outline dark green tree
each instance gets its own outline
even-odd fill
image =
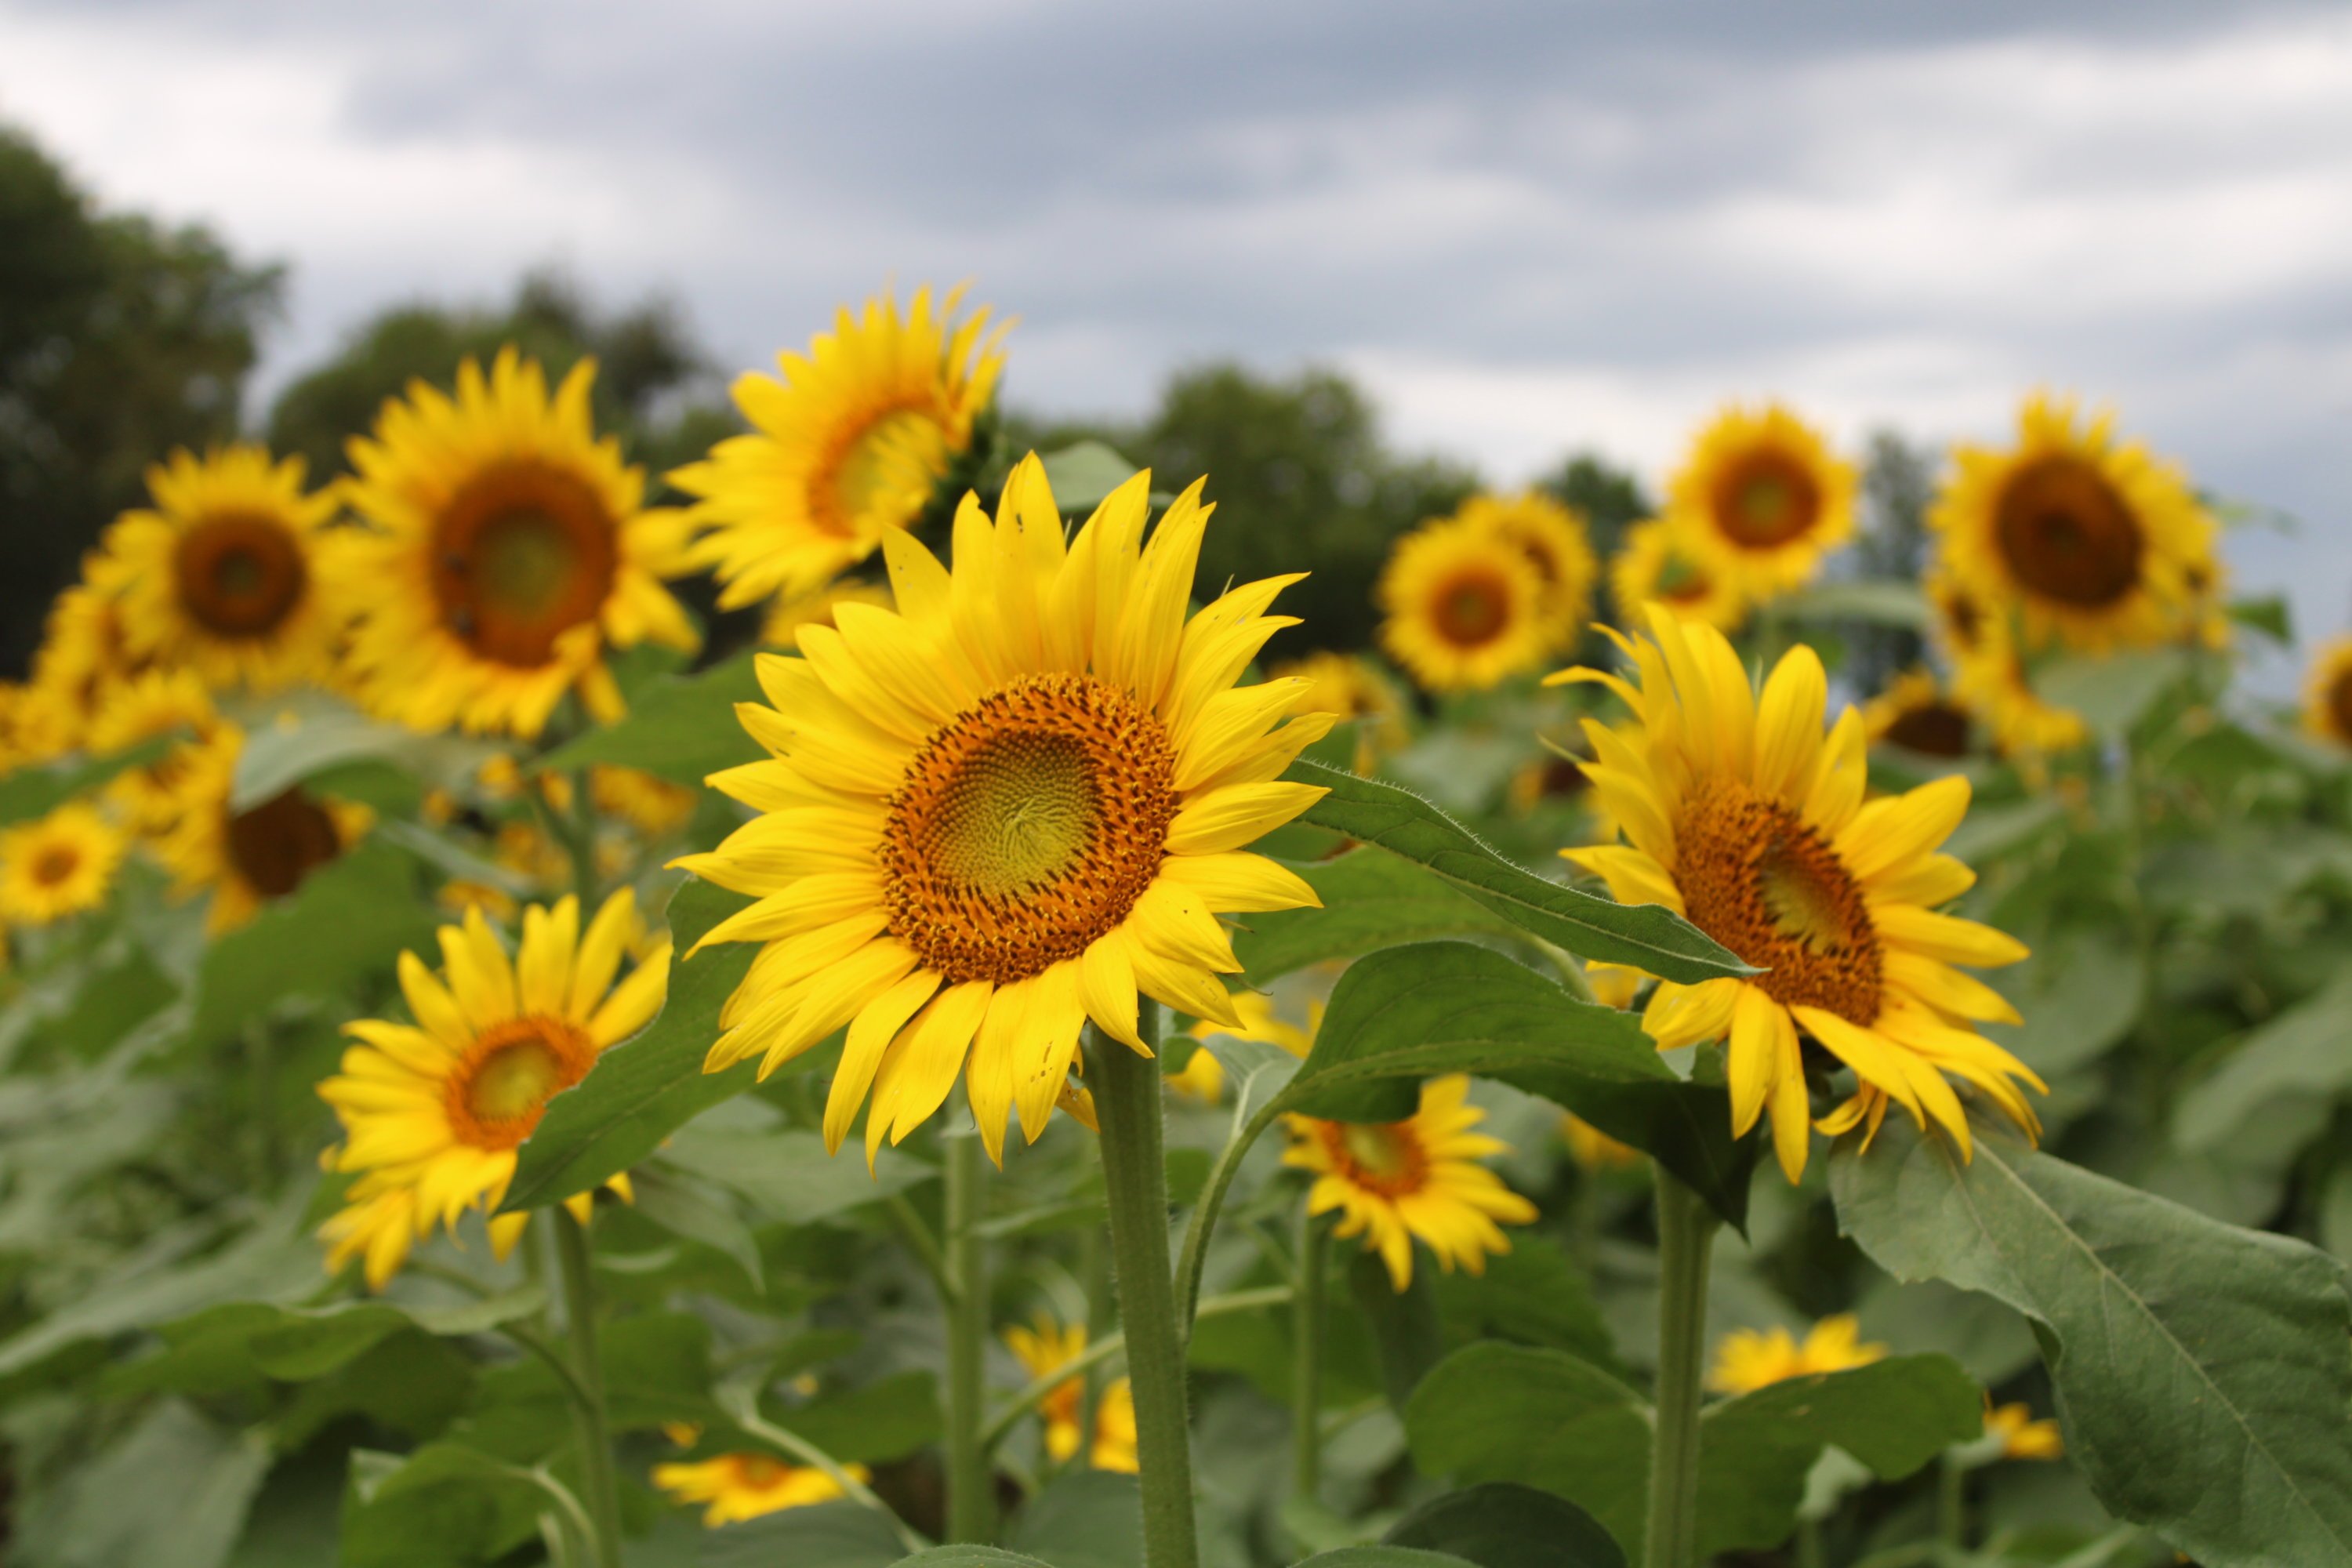
[[[278,305],[282,275],[278,267],[244,265],[203,226],[166,227],[137,215],[100,215],[58,164],[23,134],[0,128],[0,542],[9,569],[0,575],[0,672],[21,677],[37,643],[49,601],[76,576],[80,557],[116,512],[142,501],[144,468],[176,447],[202,447],[236,435],[241,392],[257,358],[258,331]]]
[[[1655,509],[1635,476],[1591,452],[1579,452],[1569,458],[1550,475],[1538,481],[1538,488],[1583,513],[1588,522],[1593,551],[1603,566],[1618,552],[1624,531],[1630,525],[1655,515]]]
[[[1926,521],[1937,479],[1934,449],[1909,442],[1895,432],[1881,430],[1870,436],[1861,484],[1859,527],[1844,569],[1859,579],[1917,583],[1930,560],[1930,543]],[[1850,657],[1845,674],[1856,690],[1867,693],[1884,689],[1895,674],[1921,661],[1926,647],[1918,633],[1906,627],[1858,624],[1845,630]]]

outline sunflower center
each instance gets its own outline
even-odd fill
[[[1428,1165],[1427,1155],[1412,1123],[1358,1123],[1331,1121],[1319,1123],[1318,1128],[1335,1170],[1353,1184],[1383,1196],[1394,1197],[1418,1191],[1423,1184]]]
[[[1433,621],[1440,637],[1457,647],[1475,647],[1491,641],[1506,629],[1510,617],[1509,586],[1493,569],[1479,567],[1458,574],[1444,584],[1435,596]]]
[[[503,464],[478,474],[447,501],[436,520],[430,572],[444,624],[480,658],[525,669],[548,663],[561,634],[596,618],[611,592],[618,565],[617,521],[595,489],[578,475],[528,458]]]
[[[1874,1024],[1879,1012],[1883,952],[1860,887],[1824,837],[1789,808],[1733,780],[1712,779],[1697,786],[1676,825],[1676,875],[1690,921],[1750,963],[1768,971],[1753,981],[1778,1003],[1818,1006],[1864,1027]]]
[[[2352,740],[2352,668],[2348,668],[2335,679],[2329,688],[2328,703],[2329,711],[2341,735]]]
[[[1769,548],[1784,544],[1809,532],[1818,521],[1822,498],[1817,481],[1806,468],[1782,453],[1769,449],[1749,452],[1730,464],[1716,486],[1715,510],[1720,527],[1736,543],[1751,548]]]
[[[790,1478],[787,1467],[773,1458],[764,1455],[746,1453],[738,1457],[739,1476],[742,1484],[752,1489],[763,1490],[773,1488]]]
[[[66,882],[73,874],[80,863],[79,852],[69,845],[58,845],[44,848],[30,867],[33,881],[44,888],[55,888]]]
[[[206,517],[181,534],[174,550],[173,567],[179,599],[191,617],[215,636],[240,639],[262,637],[278,629],[303,600],[309,570],[299,542],[282,522],[264,515],[231,512]]]
[[[866,425],[844,447],[832,468],[830,515],[818,509],[818,523],[835,533],[848,538],[883,527],[905,526],[920,512],[935,479],[948,468],[947,433],[928,409],[910,407],[887,411]]]
[[[242,879],[266,898],[281,898],[294,891],[311,871],[335,859],[342,850],[340,837],[329,814],[297,788],[290,788],[261,805],[230,817],[226,829],[229,859]]]
[[[1703,568],[1696,563],[1676,555],[1668,555],[1661,566],[1654,587],[1656,596],[1668,602],[1685,603],[1703,598],[1710,590],[1710,581]]]
[[[531,1133],[552,1096],[584,1078],[596,1055],[593,1044],[577,1026],[560,1018],[530,1015],[496,1024],[478,1037],[446,1082],[444,1101],[455,1136],[471,1147],[495,1151],[516,1148]]]
[[[1171,748],[1160,723],[1133,694],[1090,677],[1057,674],[1023,678],[990,694],[927,739],[891,799],[880,847],[891,932],[951,983],[1018,981],[1077,954],[1123,920],[1159,870],[1166,833],[1177,809]]]
[[[1960,757],[1968,752],[1970,736],[1970,721],[1966,711],[1940,700],[1906,709],[1888,727],[1885,738],[1896,744],[1924,755],[1940,757]]]
[[[2127,594],[2139,580],[2144,542],[2140,529],[2126,505],[2102,476],[2086,464],[2069,457],[2053,457],[2030,464],[2012,476],[2002,489],[1996,509],[1996,535],[2001,554],[2019,582],[2030,592],[2073,605],[2097,608],[2112,605]]]

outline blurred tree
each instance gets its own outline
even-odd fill
[[[1633,523],[1655,516],[1654,506],[1633,474],[1589,451],[1572,455],[1552,475],[1537,480],[1537,488],[1585,514],[1593,549],[1603,569],[1618,551],[1625,530]]]
[[[99,215],[61,168],[22,134],[0,127],[0,541],[9,569],[0,575],[0,674],[21,677],[38,641],[49,600],[77,574],[80,556],[117,511],[142,501],[144,468],[177,445],[201,448],[236,435],[242,388],[257,357],[257,330],[278,305],[281,268],[242,265],[204,227],[168,228],[136,215]]]
[[[1936,484],[1936,457],[1932,448],[1909,442],[1896,433],[1881,430],[1869,437],[1862,482],[1860,527],[1842,574],[1859,579],[1917,583],[1927,569],[1931,550],[1925,520]],[[1844,629],[1850,656],[1844,675],[1857,691],[1865,694],[1884,689],[1895,675],[1922,661],[1926,646],[1916,631],[1881,625],[1857,625]]]

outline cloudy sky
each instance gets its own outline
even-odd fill
[[[1850,438],[1879,423],[1930,437],[1999,436],[2021,389],[2046,383],[2100,397],[2217,491],[2294,516],[2299,531],[2243,531],[2231,549],[2248,584],[2290,589],[2307,634],[2352,624],[2352,8],[2252,4],[1673,4],[1423,5],[1198,0],[1178,6],[977,0],[818,5],[761,0],[0,0],[0,116],[28,125],[105,199],[213,222],[245,253],[293,264],[292,308],[268,367],[278,378],[388,300],[500,295],[524,266],[556,259],[612,300],[667,290],[729,364],[756,364],[883,280],[974,279],[980,296],[1019,316],[1009,395],[1048,412],[1140,408],[1171,366],[1209,356],[1344,364],[1375,389],[1402,443],[1472,458],[1506,481],[1589,445],[1657,476],[1691,425],[1724,395],[1788,395]]]

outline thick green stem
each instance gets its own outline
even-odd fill
[[[619,1494],[604,1397],[603,1372],[597,1343],[597,1325],[591,1258],[586,1230],[565,1205],[559,1205],[548,1211],[554,1226],[572,1370],[580,1416],[579,1433],[583,1476],[584,1505],[593,1528],[593,1561],[597,1568],[622,1568]]]
[[[946,1427],[949,1542],[988,1543],[994,1525],[993,1471],[982,1435],[985,1415],[985,1362],[989,1324],[982,1238],[980,1233],[986,1161],[980,1137],[975,1133],[949,1135],[946,1140],[945,1251],[948,1373]]]
[[[1320,1475],[1324,1302],[1329,1228],[1322,1218],[1302,1209],[1296,1258],[1296,1286],[1293,1302],[1293,1349],[1294,1491],[1302,1500],[1314,1501],[1319,1493]]]
[[[1701,1380],[1711,1242],[1717,1220],[1697,1194],[1661,1168],[1655,1174],[1660,1247],[1659,1338],[1655,1417],[1645,1542],[1645,1568],[1695,1568],[1696,1545]]]
[[[1800,1517],[1794,1538],[1795,1568],[1826,1568],[1820,1521],[1810,1517]]]
[[[1947,1453],[1939,1467],[1937,1520],[1939,1542],[1956,1549],[1966,1548],[1965,1469]]]
[[[1169,1249],[1169,1207],[1164,1170],[1162,1088],[1158,1065],[1088,1026],[1088,1074],[1098,1117],[1115,1275],[1136,1418],[1146,1568],[1199,1568],[1186,1401],[1183,1335],[1179,1328]],[[1139,1026],[1146,1043],[1157,1044],[1157,1005],[1146,1000]]]

